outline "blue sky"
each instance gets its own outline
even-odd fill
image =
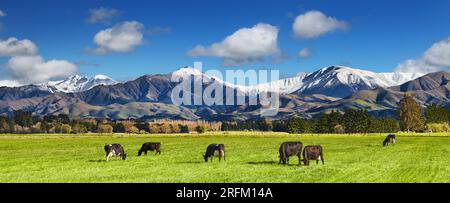
[[[330,65],[344,65],[379,72],[393,71],[398,65],[409,59],[420,61],[421,57],[433,44],[450,37],[450,1],[444,0],[425,1],[403,0],[392,1],[384,0],[363,1],[343,0],[338,1],[326,0],[242,1],[234,0],[220,1],[194,0],[190,1],[174,0],[157,1],[131,0],[60,1],[0,0],[0,9],[5,15],[0,18],[0,41],[13,37],[21,40],[28,39],[38,47],[37,53],[45,62],[53,59],[66,61],[75,65],[78,73],[89,76],[100,74],[108,75],[118,80],[126,80],[145,74],[165,73],[187,65],[192,65],[194,61],[202,61],[206,69],[247,68],[273,68],[280,69],[282,75],[293,75],[299,72],[308,72]],[[279,53],[265,55],[249,62],[231,64],[224,64],[224,57],[199,54],[194,57],[186,54],[199,44],[206,48],[213,43],[218,43],[242,28],[251,28],[259,23],[267,24],[278,28],[276,43]],[[109,51],[99,55],[94,50],[100,46],[94,42],[94,36],[101,31],[126,22],[138,22],[141,26],[140,31],[143,35],[143,39],[128,51]],[[327,17],[333,18],[346,24],[346,29],[336,29],[312,38],[297,37],[292,28],[297,16],[317,10]],[[90,11],[100,8],[114,9],[116,13],[105,22],[89,23]],[[12,74],[6,67],[12,56],[0,55],[0,79],[12,79],[20,77],[18,73]],[[303,58],[298,56],[298,52],[303,49],[310,49],[310,54]]]

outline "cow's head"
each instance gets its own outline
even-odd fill
[[[203,153],[203,157],[206,163],[208,161],[208,157],[204,154]]]
[[[126,160],[126,153],[124,153],[122,157],[123,160]]]

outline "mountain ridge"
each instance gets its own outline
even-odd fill
[[[109,85],[98,85],[84,91],[74,92],[48,91],[45,87],[33,85],[18,87],[0,87],[0,114],[9,115],[15,110],[22,110],[31,111],[36,115],[61,114],[68,114],[74,117],[93,117],[117,119],[138,118],[150,119],[167,117],[193,120],[197,119],[212,120],[242,120],[258,118],[261,106],[238,105],[224,106],[175,106],[171,100],[171,91],[179,83],[171,81],[172,74],[189,74],[201,76],[205,74],[197,70],[193,70],[189,67],[185,67],[180,70],[165,74],[145,75],[123,83],[116,83]],[[302,117],[309,118],[332,109],[339,110],[344,110],[348,108],[365,108],[374,114],[385,115],[392,115],[404,92],[412,92],[422,106],[432,103],[449,106],[450,102],[449,72],[438,72],[425,75],[396,86],[387,86],[378,81],[368,80],[368,78],[384,77],[379,74],[351,68],[332,66],[310,73],[297,76],[293,82],[288,78],[270,82],[276,85],[288,84],[286,89],[294,88],[298,85],[305,86],[289,93],[288,91],[280,93],[280,105],[279,114],[273,118],[286,118],[297,115]],[[235,88],[235,91],[242,91],[248,93],[249,89],[254,88],[266,91],[269,83],[257,85],[249,88],[233,85],[219,80],[226,86]],[[402,75],[403,80],[408,77],[414,77],[418,75],[410,74],[408,76]],[[388,77],[397,77],[400,73],[392,73]],[[203,82],[203,89],[211,83]],[[338,90],[342,90],[343,94],[337,94]]]

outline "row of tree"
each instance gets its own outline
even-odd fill
[[[230,122],[225,122],[221,125],[223,130],[240,131],[240,130],[259,131],[270,131],[296,133],[366,133],[389,132],[395,132],[400,131],[399,122],[394,119],[380,119],[372,116],[365,110],[356,110],[350,109],[342,113],[333,110],[331,113],[322,114],[319,118],[307,120],[299,117],[294,117],[287,120],[278,120],[272,121],[265,119],[258,121]]]
[[[102,119],[70,119],[69,116],[62,114],[55,116],[33,117],[31,113],[22,111],[14,111],[12,118],[0,116],[0,133],[16,133],[20,134],[33,133],[59,133],[66,134],[71,133],[75,134],[82,133],[131,133],[135,134],[158,133],[187,133],[194,132],[203,133],[207,131],[219,131],[221,127],[221,122],[193,121],[184,121],[162,120],[157,120],[149,122],[145,121],[127,120],[118,120],[114,121]]]
[[[450,132],[449,124],[450,120],[450,112],[447,108],[435,105],[428,106],[423,110],[410,94],[405,94],[403,99],[400,101],[398,109],[398,119],[390,118],[378,118],[370,115],[366,109],[349,109],[343,112],[333,111],[329,113],[322,114],[315,119],[306,120],[298,117],[294,117],[287,120],[279,120],[271,121],[264,119],[257,121],[227,122],[222,123],[222,130],[227,131],[238,131],[242,130],[255,131],[273,131],[295,133],[388,133],[401,131],[405,131],[409,132],[413,131],[418,132],[428,131],[439,132]]]
[[[135,120],[118,120],[114,121],[102,119],[72,119],[68,116],[63,114],[40,117],[33,117],[31,113],[22,111],[15,111],[12,117],[0,117],[0,133],[86,133],[90,132],[99,133],[186,133],[195,131],[201,133],[208,131],[239,131],[243,130],[254,131],[274,131],[294,133],[384,133],[402,131],[417,131],[450,132],[450,112],[447,108],[435,105],[429,106],[423,110],[410,94],[405,94],[404,98],[400,102],[398,108],[398,119],[388,118],[377,118],[369,114],[367,110],[363,109],[349,109],[343,112],[333,111],[321,115],[317,118],[308,120],[302,118],[296,117],[286,120],[277,120],[273,121],[266,119],[255,121],[250,120],[237,122],[213,122],[203,121],[155,120],[150,122]]]

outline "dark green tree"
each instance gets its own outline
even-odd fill
[[[342,124],[344,128],[346,133],[368,133],[370,130],[370,125],[369,127],[370,121],[370,117],[372,117],[368,114],[367,110],[362,109],[358,110],[352,109],[347,109],[342,117]]]
[[[291,134],[295,134],[304,133],[308,130],[307,121],[301,118],[297,117],[292,117],[294,118],[289,119],[286,125],[287,129],[287,132]]]
[[[13,119],[14,123],[23,127],[30,127],[32,124],[32,116],[31,112],[27,112],[20,110],[13,112]]]
[[[426,124],[427,123],[442,123],[446,122],[449,123],[450,121],[450,111],[444,107],[436,105],[437,104],[432,104],[425,109],[425,114],[424,112]]]
[[[322,114],[317,120],[314,128],[314,132],[319,133],[334,133],[335,127],[336,125],[340,125],[340,124],[342,121],[342,116],[343,116],[340,112],[332,110],[330,113],[326,114]]]

